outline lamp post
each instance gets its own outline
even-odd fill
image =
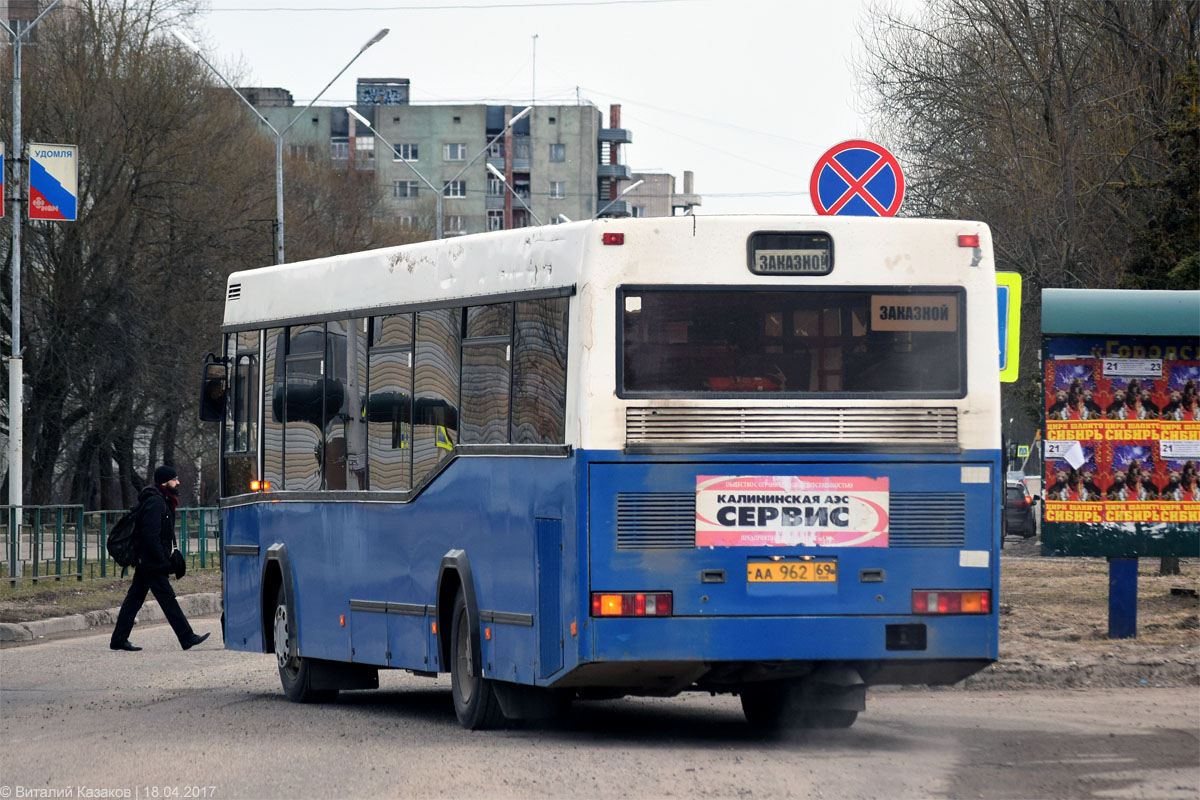
[[[20,337],[21,302],[21,237],[22,223],[20,199],[22,142],[21,119],[21,52],[22,40],[61,0],[55,0],[25,26],[17,25],[19,32],[1,20],[0,24],[11,37],[13,46],[13,129],[11,162],[13,166],[11,226],[12,291],[11,296],[11,355],[9,367],[9,390],[8,401],[9,435],[8,447],[9,463],[9,505],[14,507],[8,530],[12,546],[9,563],[10,577],[16,576],[16,542],[18,538],[14,531],[19,530],[20,508],[23,502],[23,361]]]
[[[543,224],[525,201],[508,182],[502,173],[489,163],[487,166],[487,170],[500,180],[512,195],[520,202],[539,225]]]
[[[617,202],[623,196],[644,183],[644,178],[631,184],[624,189],[614,198],[602,207],[592,218],[595,219],[602,215],[608,208]]]
[[[353,57],[282,130],[276,129],[240,91],[205,58],[199,46],[177,28],[171,30],[182,43],[196,54],[204,64],[228,86],[272,132],[276,139],[275,167],[276,175],[276,220],[275,243],[275,263],[280,264],[285,262],[284,241],[284,231],[283,166],[283,138],[294,125],[315,103],[344,72],[369,48],[385,37],[389,32],[389,28],[383,28],[364,44]]]
[[[533,106],[528,106],[510,118],[501,131],[486,143],[458,173],[443,183],[440,190],[436,187],[409,162],[400,158],[399,152],[391,142],[380,134],[364,116],[355,110],[353,106],[345,106],[346,110],[356,121],[364,126],[387,145],[397,159],[403,160],[410,170],[431,189],[436,192],[436,239],[443,239],[443,196],[447,187],[465,173],[509,128],[532,112]],[[489,169],[495,169],[488,164]]]

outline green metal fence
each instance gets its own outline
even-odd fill
[[[126,510],[86,512],[81,505],[54,505],[49,506],[0,506],[0,546],[3,556],[2,577],[13,584],[21,580],[33,580],[74,578],[79,581],[121,574],[121,568],[107,556],[107,535]],[[177,508],[176,517],[176,543],[192,569],[219,565],[219,529],[217,509],[211,507]]]

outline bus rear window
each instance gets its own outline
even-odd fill
[[[902,395],[916,397],[961,397],[965,392],[965,322],[961,290],[940,287],[812,290],[745,290],[722,287],[695,289],[625,287],[618,296],[622,335],[619,376],[621,396],[737,396],[835,394]]]

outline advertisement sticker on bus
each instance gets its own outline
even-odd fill
[[[889,481],[887,477],[871,478],[860,476],[721,476],[701,475],[696,477],[696,547],[733,546],[888,547],[888,514]]]

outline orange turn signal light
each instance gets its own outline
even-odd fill
[[[251,491],[269,491],[271,487],[270,481],[264,481],[252,480],[250,483],[250,487]]]

